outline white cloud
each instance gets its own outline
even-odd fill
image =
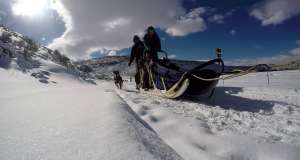
[[[115,30],[113,29],[121,28],[125,26],[130,24],[130,20],[128,19],[123,18],[119,18],[108,22],[104,24],[105,30],[106,31]]]
[[[177,56],[174,54],[170,54],[172,55],[168,55],[168,58],[173,59],[175,59]]]
[[[206,27],[205,23],[203,19],[199,17],[200,18],[192,19],[188,18],[186,19],[182,19],[178,20],[177,24],[175,24],[171,27],[167,28],[166,32],[170,35],[173,36],[185,36],[191,33],[195,33],[200,31],[204,31],[206,28]]]
[[[35,16],[39,16],[43,14],[48,8],[49,4],[49,1],[47,0],[14,0],[11,8],[14,15],[21,16],[29,16],[27,17]]]
[[[55,39],[49,47],[54,49],[58,49],[67,54],[73,58],[87,58],[90,53],[104,49],[111,50],[117,50],[126,48],[132,45],[132,36],[135,34],[140,34],[144,32],[148,25],[152,25],[165,31],[172,36],[182,36],[205,30],[206,26],[204,20],[200,17],[206,10],[200,7],[188,12],[182,7],[182,0],[129,0],[123,1],[117,0],[103,0],[99,1],[91,0],[60,0],[62,1],[57,1],[54,7],[61,16],[66,24],[66,32],[59,38]]]
[[[230,35],[235,36],[237,33],[237,31],[233,29],[229,32]]]
[[[255,5],[254,6],[250,12],[250,15],[261,21],[261,24],[264,26],[273,25],[277,25],[282,23],[288,19],[300,14],[300,1],[298,0],[263,0],[265,1],[259,3]]]
[[[204,20],[200,15],[204,14],[207,10],[207,8],[201,7],[194,9],[190,12],[185,15],[181,16],[180,17],[177,21],[177,23],[170,27],[166,29],[166,31],[169,35],[174,36],[185,36],[189,34],[201,31],[203,31],[206,29],[206,25]]]
[[[214,14],[214,15],[209,17],[208,20],[208,21],[217,23],[221,24],[224,23],[224,19],[225,17],[223,15],[219,14]]]
[[[224,15],[220,14],[214,14],[208,17],[208,21],[211,22],[213,22],[219,24],[223,24],[225,19],[233,15],[237,10],[236,8],[233,9],[225,13]],[[216,12],[216,9],[210,11],[215,12]]]
[[[4,11],[1,11],[0,9],[0,16],[3,15],[1,16],[6,16],[8,14]]]
[[[300,60],[300,45],[297,40],[298,47],[295,48],[288,51],[284,54],[282,54],[270,57],[265,57],[254,59],[235,59],[230,61],[226,61],[226,64],[229,65],[248,65],[265,64],[282,64],[295,60]]]
[[[225,13],[225,17],[227,17],[231,16],[238,10],[240,9],[238,8],[234,8],[229,11]]]

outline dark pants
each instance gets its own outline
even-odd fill
[[[154,63],[158,61],[158,53],[153,51],[148,51],[145,55],[145,61],[142,66],[140,72],[141,70],[141,75],[140,79],[142,83],[142,88],[145,89],[149,89],[154,88],[153,83],[154,79],[152,78],[155,78],[153,74],[152,73],[152,67]]]
[[[141,81],[142,83],[141,78],[141,66],[142,65],[138,64],[136,66],[136,72],[135,76],[136,88],[140,88],[141,86]]]
[[[151,88],[151,85],[147,68],[146,67],[148,66],[144,65],[142,71],[142,75],[141,80],[143,81],[142,86],[143,89],[147,89]]]
[[[136,72],[135,77],[136,87],[137,89],[141,88],[145,88],[145,74],[146,73],[145,70],[145,66],[144,62],[140,61],[141,62],[137,62],[136,67]]]

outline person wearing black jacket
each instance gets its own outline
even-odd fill
[[[144,42],[147,48],[147,59],[150,61],[157,61],[158,59],[158,52],[161,51],[161,43],[160,39],[153,26],[149,26],[151,27],[148,27],[147,32],[144,37]]]
[[[136,89],[140,90],[140,87],[143,87],[144,76],[143,72],[144,64],[144,50],[145,48],[143,43],[137,35],[135,35],[133,39],[134,43],[133,48],[132,46],[130,60],[128,64],[128,66],[131,66],[132,63],[135,59],[136,65],[136,73],[135,75]]]
[[[148,84],[149,87],[147,88],[153,88],[155,87],[153,83],[157,82],[158,79],[152,73],[152,76],[147,73],[152,71],[155,66],[156,68],[155,62],[159,61],[158,60],[158,52],[161,51],[161,43],[160,39],[153,26],[149,26],[151,27],[148,27],[147,32],[144,37],[144,41],[146,49],[145,56],[146,66],[146,70],[147,68],[148,72],[146,72],[145,77],[150,77],[147,79],[145,78],[145,84]]]

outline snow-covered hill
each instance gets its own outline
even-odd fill
[[[273,70],[281,71],[282,70],[291,70],[300,69],[300,60],[294,60],[290,62],[285,64],[277,64],[277,65],[275,64],[271,65]]]
[[[92,77],[89,75],[79,70],[75,64],[67,57],[56,50],[54,51],[38,44],[29,38],[18,33],[10,30],[4,27],[0,27],[0,67],[6,69],[13,69],[21,71],[24,73],[37,79],[43,83],[50,83],[49,79],[51,76],[50,72],[61,73],[66,73],[75,77],[80,80],[84,80],[87,82],[93,82]],[[46,66],[48,70],[44,70]],[[53,68],[49,68],[50,65]]]
[[[130,57],[122,56],[108,56],[106,57],[98,58],[87,60],[77,62],[75,63],[79,66],[87,66],[91,68],[92,70],[92,74],[100,76],[106,75],[106,77],[112,77],[113,75],[113,71],[121,71],[119,72],[123,75],[130,76],[134,75],[135,71],[135,67],[134,65],[130,67],[128,66],[129,58]]]

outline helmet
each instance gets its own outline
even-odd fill
[[[148,33],[150,31],[155,31],[155,28],[153,26],[149,26],[147,29]]]
[[[137,42],[141,40],[140,39],[138,35],[135,35],[133,38],[133,42]]]

